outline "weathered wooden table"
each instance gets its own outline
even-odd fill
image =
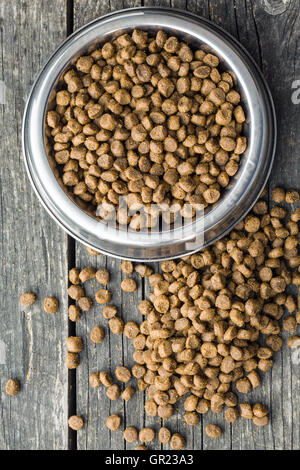
[[[0,148],[1,155],[0,176],[1,215],[0,248],[0,287],[1,291],[0,334],[0,449],[133,449],[134,445],[124,443],[121,432],[110,433],[104,424],[108,414],[117,413],[124,415],[124,425],[160,427],[159,421],[144,415],[144,397],[142,391],[125,405],[121,400],[110,402],[102,389],[91,389],[88,384],[88,376],[92,371],[113,369],[121,363],[132,365],[132,345],[124,338],[108,334],[100,347],[86,340],[80,367],[74,372],[68,372],[65,365],[65,342],[67,335],[75,333],[75,324],[68,323],[66,286],[68,266],[106,266],[110,271],[114,302],[127,320],[138,318],[136,304],[146,295],[148,286],[140,281],[138,290],[131,296],[123,296],[118,286],[122,277],[119,261],[102,256],[91,257],[82,246],[64,233],[46,213],[39,203],[29,184],[24,168],[21,147],[21,122],[26,98],[35,76],[46,58],[67,35],[89,21],[112,10],[143,5],[171,6],[195,12],[216,22],[240,40],[261,67],[273,93],[278,116],[279,137],[276,158],[270,182],[270,188],[279,183],[287,187],[299,187],[300,163],[299,149],[300,143],[300,95],[297,91],[300,87],[300,17],[299,0],[55,0],[0,0],[1,53],[0,58],[0,115],[1,125]],[[179,430],[185,435],[188,449],[300,449],[300,383],[299,364],[293,363],[289,349],[285,347],[276,356],[275,366],[264,377],[262,386],[248,398],[252,401],[263,401],[272,409],[271,424],[263,428],[257,428],[242,418],[234,426],[224,422],[223,415],[204,415],[199,425],[193,430],[184,424],[181,411],[168,421],[172,431]],[[84,314],[76,326],[76,334],[86,338],[94,324],[104,323],[98,307]],[[56,295],[60,301],[59,313],[52,316],[43,312],[42,299],[48,295]],[[67,418],[76,412],[84,417],[87,424],[77,435],[68,429]],[[9,377],[18,377],[22,384],[22,392],[16,397],[5,396],[5,383]],[[221,423],[224,429],[223,437],[215,441],[206,437],[203,428],[210,422]],[[19,297],[23,290],[32,290],[38,294],[38,301],[29,309],[20,308]],[[156,440],[153,449],[161,449]]]

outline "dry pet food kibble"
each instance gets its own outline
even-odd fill
[[[170,440],[170,445],[173,450],[180,450],[184,447],[185,443],[185,441],[182,435],[178,433],[174,433],[176,434],[173,434]]]
[[[130,293],[136,291],[137,288],[136,283],[133,279],[127,278],[126,278],[122,280],[121,285],[121,289],[126,292]]]
[[[139,433],[139,438],[140,442],[144,443],[145,442],[151,442],[155,437],[155,431],[151,428],[147,427],[142,429],[141,429]]]
[[[80,310],[78,306],[74,305],[70,305],[68,309],[68,316],[71,321],[75,322],[79,320],[80,314]]]
[[[70,417],[68,421],[69,426],[72,430],[76,431],[80,430],[84,426],[84,422],[82,417],[77,415],[74,415]]]
[[[44,310],[48,313],[53,314],[57,312],[58,308],[58,300],[54,297],[46,297],[44,300]]]
[[[157,225],[158,213],[144,213],[131,215],[119,205],[119,198],[124,197],[129,208],[139,209],[143,206],[147,209],[150,204],[156,204],[162,209],[164,205],[178,207],[173,213],[173,222],[180,213],[186,217],[193,217],[198,207],[216,203],[234,175],[238,172],[240,162],[247,148],[247,139],[244,134],[244,125],[246,118],[233,75],[221,68],[219,58],[201,48],[196,48],[160,30],[156,34],[135,30],[131,33],[125,33],[105,43],[88,55],[81,56],[63,76],[51,107],[47,113],[47,142],[58,177],[76,203],[100,220],[109,221],[114,213],[120,226],[129,226],[136,230]],[[122,267],[128,275],[132,273],[129,262],[124,262]],[[193,207],[190,213],[185,213],[183,206],[186,201]],[[141,276],[149,276],[150,270],[138,267]],[[289,199],[295,200],[296,194],[290,194]],[[96,254],[94,250],[87,248],[89,253]]]
[[[30,292],[24,292],[20,297],[20,303],[25,306],[30,306],[34,303],[36,299],[36,295],[34,293]]]
[[[101,385],[101,381],[100,378],[99,373],[91,373],[89,377],[89,381],[90,385],[92,388],[96,388],[100,386]]]
[[[91,331],[90,336],[91,341],[97,344],[102,342],[104,338],[104,330],[103,328],[99,326],[94,326]]]
[[[136,441],[138,438],[138,433],[135,427],[129,427],[125,429],[123,433],[124,440],[131,443]]]
[[[81,337],[77,337],[71,336],[67,338],[67,348],[69,352],[74,353],[78,353],[82,351],[83,349],[83,342]]]
[[[101,304],[105,304],[110,302],[112,295],[110,291],[104,289],[100,289],[96,294],[95,298],[97,303]]]
[[[132,386],[128,385],[124,390],[121,395],[121,398],[126,401],[128,401],[132,398],[135,393],[136,390]]]
[[[128,382],[131,378],[131,373],[129,369],[123,366],[118,366],[115,371],[116,378],[120,381],[125,383]]]
[[[119,429],[121,422],[121,418],[117,414],[113,414],[108,417],[106,421],[106,425],[111,431],[115,431]]]
[[[75,369],[79,366],[80,362],[80,357],[78,353],[68,352],[67,355],[66,360],[67,368],[70,369]]]
[[[205,427],[205,431],[208,437],[215,438],[213,439],[219,438],[222,434],[222,430],[219,426],[211,424],[210,424]]]
[[[16,379],[9,379],[6,384],[6,394],[13,396],[18,394],[20,390],[20,382]]]
[[[158,437],[159,441],[163,444],[168,444],[171,438],[171,434],[170,430],[165,427],[161,427],[158,433]]]

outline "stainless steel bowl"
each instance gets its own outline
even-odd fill
[[[23,149],[27,171],[31,182],[42,203],[52,217],[72,236],[95,250],[117,257],[135,260],[156,260],[180,257],[199,250],[217,240],[231,230],[238,221],[246,215],[257,199],[267,180],[273,160],[276,140],[276,122],[273,102],[268,88],[259,70],[245,49],[232,37],[222,29],[205,19],[190,13],[172,9],[143,7],[115,12],[97,19],[78,30],[59,46],[46,63],[40,72],[32,88],[24,114],[23,127]],[[202,218],[182,228],[159,232],[150,236],[146,233],[120,231],[105,225],[86,213],[76,205],[64,191],[55,177],[49,163],[45,146],[45,135],[44,120],[50,95],[64,70],[82,53],[93,50],[96,46],[113,37],[133,29],[135,27],[154,32],[161,29],[179,37],[194,46],[205,45],[221,58],[224,68],[234,73],[247,115],[246,133],[249,141],[247,152],[242,158],[240,168],[229,187],[215,206],[206,211]]]

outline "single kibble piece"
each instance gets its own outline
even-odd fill
[[[84,283],[89,280],[95,277],[96,271],[92,266],[90,266],[81,270],[79,274],[79,278],[82,283]]]
[[[85,248],[88,253],[93,256],[94,256],[101,254],[97,251],[91,248],[86,246]]]
[[[126,367],[122,366],[118,366],[115,371],[116,378],[120,381],[125,383],[129,381],[131,378],[131,374],[130,370]]]
[[[253,406],[252,411],[253,409],[253,415],[256,417],[261,418],[268,415],[269,411],[267,407],[265,405],[258,403],[257,403]]]
[[[71,321],[76,322],[79,320],[80,316],[80,310],[78,306],[74,305],[70,305],[68,309],[68,316]]]
[[[253,411],[251,405],[246,403],[241,403],[240,406],[241,417],[248,419],[252,419],[253,417]]]
[[[211,424],[210,424],[205,427],[205,431],[208,437],[215,438],[213,439],[219,438],[222,434],[222,430],[219,426]]]
[[[97,303],[101,304],[105,304],[110,302],[112,295],[113,294],[109,291],[104,289],[101,289],[96,293],[95,298]]]
[[[255,425],[260,427],[264,426],[268,424],[269,420],[268,416],[267,415],[263,417],[258,417],[254,416],[252,420]]]
[[[54,297],[46,297],[44,300],[44,309],[47,313],[52,314],[56,313],[58,309],[58,300]]]
[[[124,330],[123,334],[128,338],[133,339],[137,337],[140,331],[139,327],[138,326],[135,322],[129,321],[131,322],[127,322],[124,327]]]
[[[69,279],[70,283],[74,285],[78,285],[80,282],[79,274],[79,270],[76,268],[72,268],[69,272]]]
[[[137,288],[135,280],[130,278],[126,278],[122,280],[121,285],[121,289],[125,292],[131,293],[135,291],[136,291]]]
[[[181,450],[184,446],[185,445],[185,441],[182,435],[178,433],[174,433],[171,438],[170,441],[170,447],[174,450]]]
[[[292,349],[292,350],[296,349],[300,347],[300,336],[299,336],[294,335],[289,338],[288,339],[287,343],[288,347]]]
[[[155,431],[151,428],[147,427],[142,429],[141,429],[139,433],[139,438],[140,442],[152,442],[155,437]]]
[[[116,306],[112,305],[108,305],[104,307],[102,311],[103,317],[107,319],[110,319],[116,316],[118,310]]]
[[[92,388],[96,388],[100,386],[101,384],[101,382],[100,377],[98,372],[94,372],[96,373],[91,373],[89,377],[89,381],[90,385]]]
[[[107,397],[111,400],[116,400],[120,395],[120,389],[118,385],[116,384],[114,384],[107,387],[106,392]]]
[[[98,282],[99,283],[103,285],[107,285],[109,283],[110,279],[110,275],[108,270],[104,268],[100,269],[96,272],[96,279]]]
[[[300,198],[299,193],[298,191],[294,190],[288,190],[286,193],[285,201],[289,204],[292,204],[298,202]]]
[[[81,310],[83,311],[87,311],[91,309],[93,305],[93,302],[91,298],[87,297],[81,297],[78,301],[78,305]]]
[[[36,299],[36,295],[34,293],[30,292],[24,292],[20,297],[20,303],[25,306],[30,306],[34,303]]]
[[[230,423],[236,422],[239,416],[239,413],[237,408],[235,407],[230,407],[226,409],[225,408],[224,416],[226,421]]]
[[[147,447],[143,445],[139,445],[134,449],[139,451],[142,450],[148,450],[148,447]]]
[[[121,419],[119,415],[115,414],[111,415],[107,418],[106,423],[107,428],[112,431],[115,431],[119,429],[121,423]]]
[[[124,323],[122,319],[118,317],[114,317],[109,320],[109,327],[112,333],[117,335],[123,333],[124,327]]]
[[[170,430],[165,427],[161,427],[158,433],[158,437],[159,441],[163,444],[167,444],[169,443],[171,438],[171,434]]]
[[[109,386],[113,385],[113,380],[112,376],[108,373],[104,371],[102,371],[99,373],[99,377],[101,382],[105,387],[109,387]]]
[[[66,342],[68,351],[72,353],[78,353],[82,351],[83,349],[83,342],[81,337],[69,336],[71,337],[68,337]]]
[[[124,390],[121,395],[121,398],[125,401],[129,401],[135,393],[135,388],[129,385],[124,389]]]
[[[285,200],[286,196],[285,190],[281,188],[277,187],[272,190],[272,197],[274,202],[277,203],[281,203]]]
[[[83,428],[84,424],[83,418],[81,416],[77,415],[74,415],[69,418],[68,423],[70,428],[75,431],[78,431]]]
[[[80,357],[78,353],[76,353],[68,352],[67,355],[66,360],[67,368],[70,369],[75,369],[79,366],[80,362]]]
[[[124,440],[131,443],[136,441],[138,438],[138,431],[133,427],[129,427],[125,429],[123,433]]]
[[[6,384],[6,394],[11,395],[16,395],[19,393],[20,389],[20,382],[16,379],[9,379]]]
[[[133,263],[130,261],[123,260],[121,264],[121,269],[125,274],[130,275],[133,273]]]
[[[90,336],[91,341],[97,344],[97,343],[101,343],[103,341],[105,334],[104,335],[104,330],[103,328],[99,326],[94,326],[91,331]]]
[[[84,297],[84,290],[82,286],[72,285],[68,288],[68,294],[71,299],[76,300],[81,299],[79,298]]]

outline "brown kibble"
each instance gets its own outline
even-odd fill
[[[255,425],[260,427],[264,426],[268,424],[269,420],[268,416],[260,417],[258,417],[254,416],[252,420]]]
[[[128,382],[131,378],[131,373],[129,369],[123,366],[118,366],[115,371],[116,378],[120,381],[125,383]]]
[[[68,337],[66,342],[68,351],[72,353],[78,353],[82,351],[83,349],[83,342],[81,337],[71,336],[69,337]]]
[[[287,203],[292,204],[298,202],[300,198],[299,192],[295,190],[288,190],[286,193],[285,200]]]
[[[136,391],[135,388],[129,385],[124,389],[124,390],[121,395],[121,398],[126,401],[128,401],[132,398]]]
[[[272,190],[272,197],[274,202],[277,203],[282,203],[285,199],[286,195],[284,189],[277,187]]]
[[[147,447],[143,445],[139,445],[134,449],[140,451],[146,450],[149,450],[148,447]]]
[[[230,423],[232,423],[236,421],[238,419],[239,415],[238,409],[235,407],[229,407],[228,409],[227,407],[224,413],[225,420]]]
[[[170,441],[170,447],[174,450],[181,450],[184,446],[185,445],[185,441],[182,435],[178,433],[174,433],[171,438]]]
[[[248,419],[252,419],[253,417],[253,411],[251,405],[246,403],[242,403],[244,404],[240,404],[241,417]]]
[[[165,427],[162,427],[158,432],[158,437],[159,441],[163,444],[167,444],[170,442],[171,438],[171,434],[170,430]]]
[[[75,322],[79,320],[80,314],[80,310],[78,306],[74,305],[70,305],[68,309],[68,316],[71,321]]]
[[[283,319],[282,325],[284,330],[291,332],[293,332],[296,330],[297,326],[296,318],[293,316],[291,315]]]
[[[129,261],[124,260],[121,264],[121,270],[126,274],[131,275],[133,272],[133,265],[131,261]]]
[[[70,369],[75,369],[79,366],[80,362],[80,357],[78,353],[68,352],[67,355],[66,360],[67,368]]]
[[[69,279],[70,283],[74,285],[78,285],[80,281],[79,274],[79,270],[76,268],[72,268],[69,272]]]
[[[267,407],[266,406],[259,403],[256,403],[253,407],[253,415],[256,417],[261,418],[267,415],[268,415],[269,411]]]
[[[109,320],[109,327],[113,334],[119,334],[123,333],[124,329],[124,323],[122,319],[118,317],[114,317]]]
[[[58,300],[54,297],[46,297],[44,300],[44,304],[43,304],[45,312],[52,314],[56,313],[58,309]]]
[[[95,299],[97,303],[101,304],[105,304],[111,301],[112,294],[109,290],[101,289],[99,290],[98,290],[95,296]]]
[[[92,388],[96,388],[100,386],[101,385],[101,381],[100,378],[99,373],[95,372],[96,373],[91,373],[89,377],[89,381],[90,385]]]
[[[142,442],[151,442],[155,437],[155,431],[151,428],[147,427],[142,429],[141,429],[139,433],[139,440]]]
[[[107,397],[111,400],[116,400],[120,395],[120,389],[118,385],[116,384],[111,384],[113,385],[109,385],[106,389],[106,393]]]
[[[248,378],[242,378],[238,380],[237,379],[236,386],[237,390],[241,393],[248,393],[251,389],[251,383]]]
[[[131,293],[135,291],[136,291],[137,287],[135,280],[130,278],[126,278],[122,280],[121,285],[121,289],[125,292]]]
[[[13,396],[18,394],[20,390],[20,382],[16,379],[9,379],[6,384],[6,394]]]
[[[94,326],[91,331],[90,336],[91,341],[97,344],[102,342],[104,338],[105,334],[104,335],[104,330],[103,328],[99,326]]]
[[[87,297],[81,297],[78,301],[78,305],[81,310],[83,311],[87,311],[91,309],[93,305],[93,302],[91,298]]]
[[[106,305],[103,309],[102,313],[105,319],[110,319],[114,317],[115,317],[118,311],[117,307],[113,305]]]
[[[222,434],[222,430],[219,426],[211,424],[210,424],[205,427],[205,431],[208,437],[215,438],[213,439],[219,438]]]
[[[82,269],[79,274],[79,280],[83,283],[95,277],[96,270],[91,266],[88,267],[83,269]],[[70,278],[69,276],[70,282],[72,282]],[[70,277],[70,273],[69,271],[69,275]]]
[[[20,297],[20,303],[25,306],[30,306],[34,303],[36,299],[36,295],[34,293],[30,292],[24,292]]]
[[[108,270],[104,268],[97,270],[96,274],[96,279],[98,282],[99,283],[103,285],[107,285],[109,283],[110,279],[110,275]]]
[[[199,415],[194,411],[189,412],[185,413],[184,417],[185,423],[191,426],[194,426],[198,424],[200,420]]]
[[[131,443],[136,441],[138,438],[138,433],[135,427],[129,427],[125,429],[123,433],[124,440]]]
[[[294,336],[289,337],[287,343],[288,347],[292,349],[292,350],[296,349],[300,347],[300,336],[292,335]]]
[[[111,415],[106,419],[106,424],[107,428],[111,431],[115,431],[119,429],[121,423],[121,419],[119,415],[115,414]]]
[[[113,380],[110,374],[106,372],[102,371],[99,373],[99,377],[101,382],[105,387],[109,387],[109,386],[113,385]]]
[[[71,299],[76,300],[77,300],[84,296],[84,291],[83,287],[75,285],[71,285],[68,289],[68,294]]]
[[[83,428],[84,424],[83,418],[81,416],[77,415],[72,415],[68,420],[68,424],[71,429],[75,431],[78,431]]]
[[[124,327],[124,332],[123,332],[126,337],[131,339],[135,338],[139,334],[140,330],[138,326],[135,322],[129,321],[131,322],[127,322]]]

